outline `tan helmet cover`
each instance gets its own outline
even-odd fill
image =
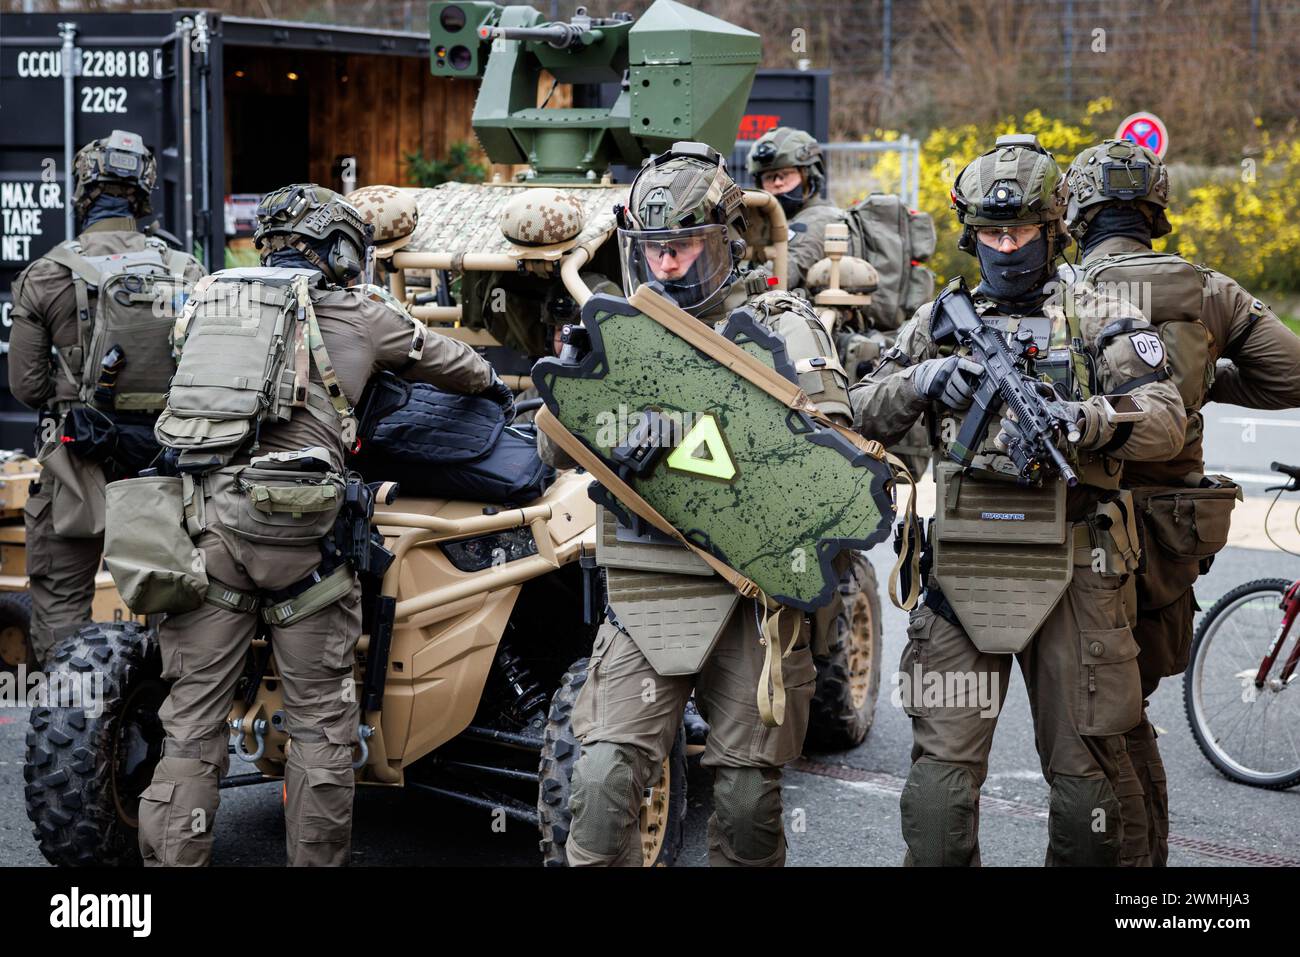
[[[875,291],[879,284],[879,276],[877,270],[867,261],[857,257],[844,256],[839,259],[839,287],[842,291],[857,294],[869,294]],[[805,275],[804,285],[810,294],[816,294],[830,288],[831,270],[832,261],[828,256],[814,264]]]
[[[73,161],[74,183],[73,202],[79,216],[83,216],[101,192],[128,198],[137,217],[151,213],[150,195],[157,179],[157,164],[154,156],[144,145],[141,135],[129,131],[115,130],[109,136],[91,141],[78,150]]]
[[[574,246],[585,224],[585,215],[581,202],[572,195],[552,187],[539,187],[522,190],[501,209],[499,224],[503,235],[522,255],[567,250]]]
[[[383,258],[409,243],[418,224],[419,216],[418,206],[410,193],[392,186],[382,185],[370,185],[348,193],[344,199],[357,210],[365,221],[374,227],[375,256]]]

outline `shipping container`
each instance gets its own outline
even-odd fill
[[[478,82],[431,76],[428,37],[423,34],[230,17],[194,8],[124,13],[5,14],[0,43],[0,353],[7,353],[11,282],[26,264],[69,236],[74,228],[64,202],[69,185],[68,159],[83,143],[121,128],[139,133],[157,157],[159,174],[150,219],[213,269],[256,261],[250,242],[252,209],[261,193],[292,182],[318,182],[344,191],[372,183],[409,184],[404,156],[445,157],[452,142],[474,140],[470,123]],[[738,132],[738,147],[772,125],[801,125],[824,141],[829,107],[828,71],[759,70],[749,108]],[[31,448],[33,414],[8,394],[7,355],[0,355],[0,448]],[[572,91],[573,102],[607,96],[603,90]],[[75,63],[70,83],[63,80],[65,46]]]

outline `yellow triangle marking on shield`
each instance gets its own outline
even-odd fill
[[[736,476],[736,469],[732,461],[715,418],[710,414],[701,417],[667,458],[667,466],[672,469],[727,481]]]

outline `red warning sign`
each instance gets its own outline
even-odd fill
[[[1160,158],[1164,157],[1168,147],[1168,134],[1165,125],[1155,114],[1147,112],[1139,112],[1131,115],[1121,122],[1116,133],[1116,139],[1127,140],[1150,149]]]

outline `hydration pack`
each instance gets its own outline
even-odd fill
[[[168,333],[194,287],[184,276],[190,257],[151,237],[143,250],[96,256],[84,256],[76,239],[55,246],[46,256],[72,271],[79,332],[77,345],[57,351],[61,369],[78,390],[80,400],[108,411],[157,412],[163,408],[170,380],[176,368]],[[95,302],[89,302],[93,289]]]
[[[226,465],[250,439],[254,444],[262,424],[286,422],[298,408],[333,426],[342,421],[342,439],[346,446],[355,440],[355,419],[326,352],[312,304],[309,288],[321,281],[321,273],[306,269],[256,267],[218,271],[198,282],[182,316],[183,347],[164,410],[154,428],[159,443],[180,451],[179,463],[184,471],[201,471]],[[324,386],[310,382],[310,366],[314,363]]]
[[[1086,264],[1084,277],[1095,286],[1099,295],[1123,294],[1142,311],[1158,333],[1185,408],[1193,411],[1201,409],[1213,379],[1213,364],[1209,361],[1212,336],[1203,320],[1205,270],[1175,254],[1147,251],[1110,255]]]
[[[923,304],[933,297],[935,278],[933,272],[922,264],[934,253],[936,239],[933,221],[929,214],[908,209],[899,196],[884,193],[869,195],[844,212],[850,231],[850,255],[867,260],[878,272],[879,284],[866,311],[874,328],[887,331],[899,328]]]

